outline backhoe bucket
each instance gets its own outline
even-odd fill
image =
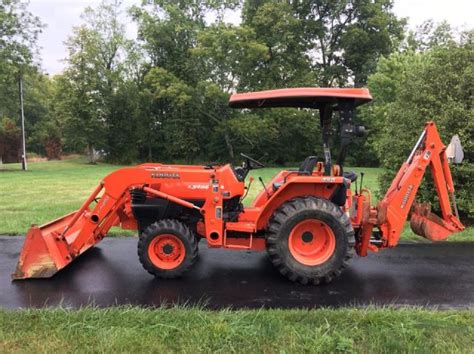
[[[454,233],[461,232],[464,228],[457,218],[452,216],[453,222],[451,223],[446,222],[438,216],[431,212],[431,208],[430,204],[415,204],[413,210],[411,217],[410,224],[412,231],[416,234],[432,241],[440,241],[444,240]]]

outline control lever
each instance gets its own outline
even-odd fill
[[[261,176],[259,177],[258,177],[267,195],[267,197],[270,197],[270,194],[267,189],[263,180]]]
[[[248,186],[245,187],[246,191],[244,195],[241,199],[241,202],[246,198],[248,194],[254,180],[255,179],[251,176],[250,175],[249,180]]]
[[[360,195],[363,187],[363,184],[364,172],[361,172],[360,175],[361,175],[360,182],[360,188],[359,193]]]

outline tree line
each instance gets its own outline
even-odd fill
[[[307,1],[167,0],[143,1],[141,5],[126,10],[120,0],[105,0],[95,7],[86,9],[82,15],[83,25],[75,27],[65,44],[67,48],[66,67],[62,74],[49,78],[30,65],[27,77],[27,112],[28,146],[31,151],[56,157],[63,151],[85,151],[93,161],[95,151],[99,151],[111,162],[127,163],[140,160],[193,161],[235,159],[240,151],[262,156],[265,151],[270,162],[281,163],[298,161],[319,147],[317,120],[311,112],[284,111],[252,112],[231,111],[227,106],[228,96],[234,92],[300,86],[342,86],[352,83],[358,86],[365,85],[369,74],[374,70],[379,57],[391,54],[403,37],[404,20],[394,17],[391,1]],[[23,0],[2,0],[13,12],[30,19],[11,28],[38,33],[42,26],[27,9]],[[9,83],[12,111],[1,114],[12,119],[16,118],[16,85]],[[138,29],[137,38],[127,39],[125,22],[134,21]],[[241,22],[237,25],[225,22],[228,13],[241,13]],[[295,139],[302,143],[295,146]]]
[[[358,119],[369,127],[369,136],[354,143],[348,155],[348,164],[363,166],[382,166],[386,168],[385,183],[409,151],[426,119],[435,119],[448,142],[451,134],[459,134],[466,147],[466,162],[455,175],[466,194],[461,198],[464,208],[474,215],[472,200],[472,143],[473,139],[472,88],[473,62],[472,29],[463,32],[455,31],[446,23],[436,24],[429,20],[415,31],[407,31],[405,19],[394,16],[392,0],[291,0],[281,1],[259,0],[144,0],[140,5],[126,9],[120,0],[104,0],[94,7],[87,8],[82,15],[83,24],[74,28],[65,44],[67,49],[66,66],[61,74],[50,77],[44,74],[37,62],[37,36],[45,25],[29,11],[26,0],[0,0],[0,155],[5,163],[17,161],[20,149],[17,83],[18,75],[23,75],[25,86],[25,107],[28,151],[54,159],[65,153],[86,153],[92,163],[98,156],[112,163],[131,163],[141,161],[185,162],[236,161],[240,152],[260,157],[272,164],[294,164],[308,155],[321,155],[321,141],[318,115],[311,111],[294,109],[232,110],[228,108],[228,96],[233,93],[286,87],[317,86],[368,86],[374,97],[373,103],[358,110]],[[125,24],[132,20],[139,30],[135,39],[127,37]],[[228,22],[229,15],[241,17],[238,25]],[[334,129],[334,144],[337,151],[337,125]]]

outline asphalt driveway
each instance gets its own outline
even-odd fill
[[[354,258],[350,268],[331,284],[320,286],[304,286],[290,282],[279,274],[270,263],[265,253],[208,249],[203,242],[200,246],[200,257],[194,268],[181,279],[169,280],[155,279],[142,268],[136,253],[137,238],[107,238],[50,279],[35,279],[11,282],[10,275],[14,270],[24,237],[0,236],[0,307],[12,309],[61,305],[65,307],[76,308],[90,304],[103,307],[125,304],[156,306],[163,304],[204,304],[211,308],[258,308],[262,307],[281,308],[361,306],[374,305],[413,305],[443,308],[474,308],[474,243],[402,244],[394,249],[382,251],[364,258]]]

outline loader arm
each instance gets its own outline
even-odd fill
[[[136,167],[120,169],[106,176],[78,210],[46,224],[40,226],[34,225],[28,230],[15,272],[12,276],[13,279],[38,278],[50,277],[69,264],[77,257],[103,239],[112,226],[120,226],[124,229],[137,229],[137,224],[130,207],[130,188],[141,187],[145,185],[151,185],[155,182],[150,177],[150,169],[143,165]],[[189,207],[195,208],[196,206],[183,200],[145,186],[148,193],[157,194],[163,198],[172,198],[173,202]]]
[[[397,245],[406,220],[412,208],[411,223],[412,230],[417,234],[433,241],[445,240],[451,234],[464,230],[463,226],[459,219],[454,193],[454,186],[445,151],[446,147],[442,142],[434,122],[425,123],[425,128],[408,158],[403,164],[392,182],[383,199],[376,207],[377,225],[381,232],[382,247],[393,247]],[[431,213],[430,205],[414,203],[415,197],[424,175],[428,166],[430,167],[440,205],[441,217]]]

